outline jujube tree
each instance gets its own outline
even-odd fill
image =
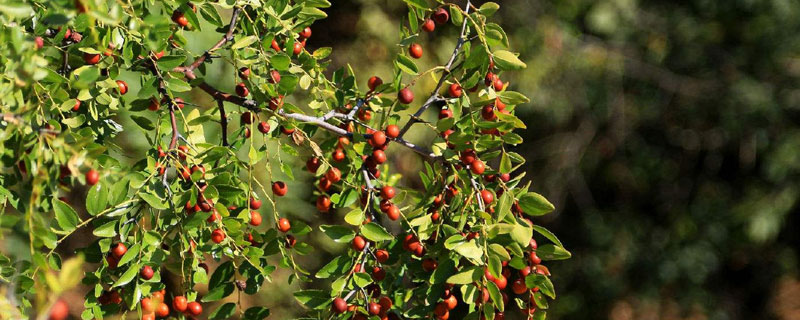
[[[530,219],[551,212],[553,205],[522,182],[523,174],[511,175],[525,160],[509,148],[523,141],[515,131],[526,127],[513,113],[529,99],[501,79],[503,72],[526,67],[512,51],[503,29],[488,19],[500,8],[496,3],[472,4],[409,0],[392,74],[357,77],[349,67],[327,73],[331,48],[305,49],[313,39],[313,21],[324,18],[327,0],[205,1],[32,1],[2,6],[0,47],[3,162],[0,190],[3,232],[19,232],[28,235],[30,257],[1,257],[2,281],[15,284],[18,314],[43,313],[51,319],[65,319],[70,311],[86,319],[135,314],[142,319],[199,317],[260,319],[269,316],[269,304],[245,309],[231,299],[212,304],[235,293],[253,295],[269,285],[270,275],[277,267],[291,270],[290,282],[330,281],[329,287],[298,291],[293,296],[308,309],[308,317],[331,319],[395,319],[436,318],[503,319],[505,311],[518,310],[528,318],[543,319],[554,289],[543,261],[569,258],[570,254],[554,235]],[[307,199],[323,215],[335,215],[336,224],[313,226],[288,214],[279,199],[294,191],[286,181],[310,177],[313,196]],[[312,232],[322,232],[334,242],[350,244],[320,270],[305,270],[294,258],[314,251],[302,238]],[[458,30],[451,55],[441,64],[422,71],[415,61],[424,55],[422,37],[433,37],[444,28]],[[414,152],[424,164],[417,189],[405,187],[392,169],[392,152]],[[142,136],[152,148],[135,159],[123,159],[116,143],[127,130]],[[63,261],[55,250],[69,236],[87,228],[95,237],[87,247],[75,248],[76,257]],[[218,32],[219,41],[199,55],[185,48],[195,32]],[[71,310],[59,294],[81,283],[88,288],[82,310]],[[220,84],[208,70],[213,60],[231,66],[233,82]],[[406,138],[411,129],[436,132],[435,140],[416,144]],[[60,195],[73,189],[85,190],[85,203],[71,203]],[[424,77],[434,77],[437,85],[427,93],[415,86]],[[212,105],[194,100],[186,93],[198,89],[211,97]],[[208,284],[208,292],[197,293],[197,284]],[[219,134],[206,134],[208,126],[218,126]],[[127,117],[136,127],[121,126]],[[220,262],[212,271],[207,259]],[[123,79],[137,79],[133,87]]]

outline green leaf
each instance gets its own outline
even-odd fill
[[[337,257],[333,259],[316,273],[316,277],[322,279],[328,278],[335,275],[339,275],[343,274],[350,269],[351,263],[350,257],[346,255],[337,256]]]
[[[88,213],[94,216],[101,212],[105,209],[107,205],[108,195],[108,189],[101,184],[97,184],[92,186],[87,194],[86,203],[86,208]]]
[[[528,192],[520,197],[519,203],[524,212],[529,215],[534,216],[540,216],[551,212],[555,209],[552,203],[549,202],[546,198],[539,194],[534,192]]]
[[[483,255],[483,251],[476,244],[474,240],[473,241],[465,242],[455,247],[454,250],[458,253],[467,258],[475,260],[479,260]]]
[[[502,295],[499,289],[495,283],[490,281],[487,285],[487,288],[489,292],[492,302],[500,311],[504,311],[504,306],[503,299]]]
[[[335,242],[340,243],[346,243],[352,241],[355,235],[355,232],[349,228],[343,226],[333,225],[320,225],[319,229]]]
[[[529,288],[539,288],[540,291],[549,297],[553,299],[556,297],[554,287],[550,279],[546,276],[536,273],[530,273],[525,279],[526,286]]]
[[[489,245],[488,249],[490,256],[494,256],[498,257],[501,261],[507,261],[511,260],[511,258],[508,252],[502,245],[494,243]]]
[[[155,129],[155,126],[150,119],[141,116],[131,115],[131,119],[140,127],[146,131],[151,131]]]
[[[187,57],[180,55],[175,56],[164,56],[157,61],[158,67],[162,70],[171,70],[176,67],[181,66]]]
[[[217,287],[231,280],[235,272],[235,268],[231,260],[229,260],[222,264],[215,270],[210,279],[209,284],[209,288]]]
[[[264,307],[251,307],[246,310],[244,314],[244,319],[261,320],[267,318],[270,314],[270,310]]]
[[[367,239],[374,241],[379,241],[392,240],[394,237],[387,231],[381,226],[373,222],[367,224],[362,227],[361,232]]]
[[[499,197],[497,205],[495,211],[497,214],[497,222],[503,221],[504,218],[510,213],[510,209],[513,201],[514,201],[512,195],[508,192],[504,192],[502,196]]]
[[[22,3],[18,3],[11,1],[0,3],[0,12],[9,17],[25,17],[29,16],[33,13],[33,9],[28,4]]]
[[[353,280],[357,287],[364,288],[366,287],[372,283],[372,278],[367,274],[362,272],[358,272],[353,274]]]
[[[181,79],[173,78],[166,80],[167,89],[168,88],[174,92],[186,92],[191,90],[192,88],[187,82]]]
[[[147,193],[139,193],[139,197],[144,200],[153,208],[159,210],[164,210],[168,208],[168,206],[164,203],[165,202],[153,194]]]
[[[503,151],[501,158],[499,169],[500,173],[510,173],[512,170],[512,165],[509,156],[504,152]]]
[[[415,7],[421,9],[428,9],[428,5],[425,0],[403,0],[411,7]]]
[[[488,17],[493,15],[499,9],[499,5],[497,3],[493,2],[487,2],[483,4],[482,4],[478,10],[484,15]]]
[[[468,284],[478,280],[483,274],[482,269],[473,266],[466,269],[448,278],[446,282],[450,284]]]
[[[286,54],[280,53],[282,54],[277,54],[273,56],[270,60],[270,63],[276,70],[281,71],[287,71],[289,68],[291,60],[290,59]]]
[[[228,302],[218,307],[208,318],[214,320],[223,319],[227,319],[233,316],[236,310],[236,303]],[[248,319],[254,319],[249,317],[248,317]]]
[[[293,294],[296,299],[301,303],[306,306],[312,309],[318,309],[327,305],[331,300],[328,294],[321,290],[311,289],[313,290],[306,290],[298,291]]]
[[[200,301],[205,302],[216,301],[222,299],[228,296],[233,292],[235,288],[233,283],[227,282],[229,283],[224,283],[218,286],[213,287],[209,286],[209,291]]]
[[[546,244],[538,247],[536,251],[538,257],[539,257],[543,260],[563,260],[571,258],[571,253],[564,248],[560,246],[556,246],[551,244]]]
[[[535,231],[542,235],[549,240],[558,246],[563,247],[565,247],[563,245],[557,237],[552,232],[545,228],[538,225],[534,225],[533,227]]]
[[[80,220],[77,214],[73,208],[68,204],[60,200],[54,200],[53,204],[55,213],[56,222],[60,226],[61,230],[68,232],[74,231],[80,221]]]
[[[235,50],[250,46],[252,44],[258,41],[258,37],[253,35],[254,36],[248,36],[240,39],[234,43],[231,47],[232,50]]]
[[[520,104],[529,103],[530,99],[518,92],[512,91],[508,91],[499,92],[498,95],[501,101],[506,104],[511,105],[516,105]]]
[[[137,244],[132,245],[127,251],[120,259],[118,263],[118,266],[122,266],[126,264],[131,261],[138,256],[141,249],[141,247],[139,243],[135,243]]]
[[[516,55],[508,51],[504,50],[498,50],[493,53],[494,60],[497,67],[502,70],[516,70],[523,69],[527,67],[525,63],[520,60]]]
[[[122,286],[127,284],[134,279],[139,272],[139,266],[137,265],[131,265],[117,280],[112,286],[113,287],[117,287]]]
[[[115,220],[106,223],[97,228],[93,229],[93,234],[98,237],[113,237],[117,234],[116,229],[116,225],[117,221]]]
[[[365,215],[361,209],[353,209],[353,210],[346,214],[344,218],[345,221],[349,224],[356,226],[360,226],[365,219]]]
[[[398,55],[397,57],[396,64],[398,68],[407,73],[411,75],[416,75],[420,72],[416,64],[411,59],[406,56],[402,55]]]
[[[533,231],[531,227],[527,227],[518,223],[514,225],[514,226],[510,234],[512,239],[517,242],[520,246],[524,247],[529,245],[530,240],[532,237],[532,233]]]

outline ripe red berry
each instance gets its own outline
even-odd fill
[[[173,300],[172,305],[174,310],[181,312],[183,312],[187,310],[187,299],[183,296],[176,296]]]
[[[424,31],[429,32],[433,32],[435,28],[435,23],[431,18],[427,18],[423,23],[421,27]]]
[[[368,86],[370,90],[370,91],[374,91],[377,87],[383,84],[383,83],[382,79],[376,76],[373,76],[368,79]]]
[[[269,133],[270,129],[270,128],[269,124],[265,121],[261,121],[258,126],[258,130],[262,133],[265,134]]]
[[[331,201],[329,197],[325,195],[321,195],[317,198],[316,203],[316,208],[321,212],[328,212],[330,209],[331,205]]]
[[[454,83],[449,86],[448,91],[449,96],[453,98],[459,98],[462,94],[463,91],[460,85],[456,83]]]
[[[388,200],[393,198],[395,195],[395,190],[393,187],[389,186],[383,186],[380,191],[380,195],[382,199]]]
[[[278,222],[278,227],[279,231],[284,232],[284,233],[289,231],[291,228],[291,226],[289,220],[285,218],[280,218]]]
[[[512,289],[515,294],[522,294],[526,292],[527,288],[523,279],[521,278],[517,278],[512,284]]]
[[[273,39],[271,43],[271,48],[274,50],[279,52],[282,51],[279,45],[275,39]]]
[[[381,306],[377,303],[371,302],[373,303],[369,303],[368,307],[369,309],[369,313],[372,315],[376,315],[380,314],[381,310]]]
[[[360,251],[361,251],[365,248],[366,244],[366,241],[362,236],[358,235],[354,237],[354,239],[352,241],[352,246],[355,250]]]
[[[437,24],[442,25],[447,23],[449,19],[449,12],[445,9],[441,7],[437,8],[433,15],[433,19],[435,20]]]
[[[125,244],[121,243],[117,243],[112,249],[112,255],[117,259],[121,258],[127,251],[127,248]]]
[[[270,73],[270,77],[268,80],[269,83],[279,83],[281,79],[281,76],[279,71],[275,70],[271,70]]]
[[[236,86],[235,90],[238,96],[239,95],[241,97],[245,97],[249,95],[249,91],[245,84],[243,83],[238,83]]]
[[[288,186],[282,181],[277,181],[272,184],[272,190],[275,195],[279,196],[283,196],[287,193],[288,189]]]
[[[96,170],[92,169],[90,169],[85,175],[86,183],[91,186],[96,185],[99,181],[99,174]]]
[[[240,123],[243,125],[247,125],[251,124],[253,120],[253,118],[252,114],[248,111],[244,112],[243,112],[240,117]]]
[[[493,82],[493,86],[494,90],[499,91],[503,90],[504,84],[502,80],[498,77],[495,77],[494,81]]]
[[[250,69],[246,67],[243,67],[239,69],[239,75],[241,79],[246,80],[249,78],[251,71]]]
[[[412,43],[409,47],[408,51],[410,56],[416,59],[422,58],[423,52],[422,46],[416,43]]]
[[[400,217],[400,211],[398,207],[396,205],[392,204],[387,210],[386,212],[387,216],[390,220],[395,221]]]
[[[339,297],[335,298],[332,304],[332,307],[333,311],[340,314],[345,312],[346,310],[347,312],[347,304],[345,300]]]
[[[484,205],[488,205],[487,206],[493,202],[494,200],[494,196],[491,191],[487,190],[482,190],[481,193],[481,197],[484,203]]]
[[[202,312],[202,307],[199,302],[194,301],[187,303],[187,311],[190,315],[197,316],[201,314]]]
[[[225,235],[223,231],[220,229],[215,229],[214,231],[213,229],[211,236],[211,240],[215,243],[219,244],[220,243],[225,239]]]
[[[299,36],[305,39],[307,39],[311,37],[312,33],[312,31],[310,27],[305,27],[299,34]]]
[[[249,224],[253,226],[258,226],[261,224],[262,220],[261,214],[256,211],[251,211],[250,214],[250,219]]]
[[[300,54],[302,52],[304,45],[302,42],[295,42],[293,46],[293,54],[296,55]]]
[[[145,265],[140,271],[140,275],[142,279],[147,280],[151,280],[154,275],[154,271],[152,268],[152,267]]]
[[[529,253],[529,259],[530,263],[534,265],[538,265],[541,264],[541,258],[539,258],[535,250]]]
[[[403,104],[408,104],[412,103],[414,99],[414,95],[412,91],[408,88],[402,88],[398,93],[398,101]]]
[[[67,303],[63,300],[59,298],[53,305],[50,309],[49,313],[48,320],[62,320],[66,319],[69,315],[69,309]]]
[[[44,44],[44,41],[42,37],[38,36],[34,38],[35,45],[37,50],[43,48]]]
[[[332,158],[334,161],[339,162],[345,159],[345,154],[343,150],[339,148],[336,148],[333,153]]]
[[[125,95],[128,91],[128,86],[126,82],[121,80],[116,80],[116,82],[118,86],[118,90],[121,95]]]
[[[499,276],[501,277],[496,277],[493,281],[497,286],[500,290],[504,290],[506,288],[507,284],[507,279],[505,276],[501,275]]]
[[[168,305],[162,302],[163,303],[160,303],[155,311],[155,315],[158,317],[163,318],[167,317],[169,314],[169,309]]]
[[[375,131],[372,135],[370,142],[371,141],[372,142],[372,146],[376,147],[383,146],[386,142],[386,134],[382,131]]]
[[[374,281],[382,281],[384,278],[385,280],[386,272],[383,268],[376,266],[374,266],[372,272],[372,277]]]
[[[86,64],[92,65],[97,64],[100,60],[101,57],[100,54],[83,53],[83,59]]]
[[[186,27],[189,23],[188,19],[185,17],[184,13],[179,10],[175,10],[172,15],[171,17],[173,22],[177,24],[182,27]]]
[[[330,181],[333,183],[338,183],[341,179],[341,173],[339,169],[334,167],[332,167],[326,172],[325,177]]]
[[[477,175],[481,175],[483,174],[485,170],[485,166],[483,162],[481,160],[477,159],[470,164],[472,173]]]
[[[319,167],[320,165],[320,161],[318,158],[315,157],[308,159],[306,163],[306,167],[310,173],[316,173],[316,171]]]
[[[492,105],[485,105],[481,110],[481,114],[482,118],[488,121],[492,121],[496,119],[496,115],[494,111],[494,109]]]
[[[377,150],[373,150],[372,157],[373,160],[378,164],[382,164],[386,161],[386,157],[385,153],[381,150],[375,149]]]
[[[377,262],[383,263],[387,262],[389,258],[389,254],[387,250],[381,249],[377,250],[376,250],[375,254]]]
[[[394,125],[388,125],[385,130],[386,134],[388,137],[393,139],[398,137],[400,132],[400,128],[396,125],[392,124]]]
[[[453,114],[452,110],[448,109],[441,109],[438,116],[440,120],[441,119],[454,117],[453,116]]]

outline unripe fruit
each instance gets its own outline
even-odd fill
[[[312,33],[312,31],[310,27],[305,27],[299,34],[300,37],[307,39],[311,37]]]
[[[173,300],[172,305],[174,310],[181,312],[183,312],[187,310],[187,299],[183,296],[176,296]]]
[[[422,46],[416,43],[412,43],[409,47],[408,51],[410,56],[413,58],[417,59],[421,58],[423,54],[423,51]]]
[[[250,219],[249,224],[253,226],[258,226],[261,224],[262,220],[261,214],[255,211],[251,211],[250,214]]]
[[[92,169],[90,169],[85,175],[86,183],[91,186],[96,185],[99,181],[99,174],[96,170]]]
[[[121,243],[118,243],[113,247],[111,252],[114,258],[118,259],[122,257],[127,251],[127,248],[125,244]]]
[[[376,131],[372,134],[371,138],[372,146],[376,147],[383,146],[386,142],[386,134],[382,131]]]
[[[447,23],[449,19],[449,12],[443,8],[439,7],[441,8],[437,8],[433,15],[433,19],[435,20],[437,24],[442,25]]]
[[[283,196],[287,193],[288,189],[288,186],[282,181],[277,181],[272,184],[272,190],[275,195],[279,196]]]
[[[453,117],[453,113],[452,110],[448,109],[441,109],[438,116],[440,120],[441,119],[449,118]]]
[[[239,95],[241,97],[245,97],[249,95],[249,91],[245,84],[243,83],[238,83],[236,86],[235,90],[238,96]]]
[[[527,288],[523,279],[521,278],[517,278],[512,284],[512,291],[516,294],[522,294],[526,292]]]
[[[400,128],[396,125],[388,125],[385,130],[386,134],[388,137],[393,139],[398,137],[400,132]]]
[[[412,91],[408,88],[402,88],[398,93],[398,101],[403,104],[408,104],[412,103],[414,99],[414,95]]]
[[[483,174],[485,170],[485,166],[483,162],[481,160],[477,159],[470,164],[470,165],[472,173],[477,175],[481,175]]]
[[[330,209],[331,205],[331,201],[329,197],[324,195],[322,195],[317,198],[316,203],[316,208],[321,212],[328,212]]]
[[[494,201],[494,196],[491,191],[487,190],[482,190],[481,193],[481,197],[483,201],[484,205],[488,206],[489,205]]]
[[[49,312],[48,320],[62,320],[66,319],[69,315],[69,309],[67,303],[59,298],[53,305],[50,309]]]
[[[202,307],[199,302],[194,301],[187,303],[187,313],[191,315],[196,316],[200,315],[202,312]]]
[[[92,65],[97,64],[100,60],[101,57],[100,54],[96,54],[84,53],[83,55],[83,59],[86,64]]]
[[[449,86],[448,91],[449,96],[453,98],[459,98],[462,94],[463,91],[460,85],[456,83],[454,83]]]
[[[142,279],[147,280],[151,280],[154,275],[154,270],[149,266],[144,266],[140,271],[140,275]]]
[[[389,186],[385,186],[381,188],[380,193],[381,198],[387,200],[392,199],[395,195],[395,190],[393,187]]]
[[[374,91],[377,87],[383,84],[383,83],[382,79],[376,76],[373,76],[368,79],[368,89],[369,87],[370,91]]]
[[[168,305],[162,302],[163,303],[160,303],[155,311],[155,315],[162,318],[167,317],[169,314],[169,309]]]
[[[383,249],[380,249],[375,251],[376,260],[381,263],[385,263],[389,259],[389,255],[388,251]]]
[[[285,218],[280,218],[278,222],[278,227],[279,231],[284,232],[284,233],[289,231],[291,228],[291,226],[289,220]]]
[[[380,314],[381,310],[381,306],[377,303],[376,303],[372,302],[374,303],[369,303],[368,307],[370,315],[376,315]]]
[[[213,229],[211,236],[211,240],[215,243],[219,244],[220,243],[225,239],[225,235],[223,231],[220,229],[215,229],[214,231]]]
[[[435,22],[430,18],[429,18],[425,20],[421,26],[422,30],[426,31],[427,32],[433,32],[435,28]]]
[[[128,86],[126,82],[121,80],[116,80],[116,82],[118,86],[118,90],[121,95],[125,95],[128,91]]]
[[[188,19],[185,17],[184,13],[179,10],[175,10],[172,15],[171,17],[172,21],[182,27],[186,27],[189,23]]]
[[[345,312],[346,310],[347,312],[347,304],[345,300],[339,297],[335,298],[332,304],[332,310],[335,312],[340,314]]]
[[[362,237],[360,235],[356,235],[352,241],[352,246],[355,250],[360,251],[361,251],[365,248],[366,244],[366,240]]]

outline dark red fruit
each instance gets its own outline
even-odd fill
[[[447,23],[449,19],[449,13],[446,9],[439,7],[441,8],[437,8],[433,15],[433,18],[437,24],[442,25]]]
[[[362,237],[358,235],[354,237],[354,239],[352,241],[352,246],[355,250],[360,251],[364,249],[366,245],[366,240]]]
[[[341,298],[337,297],[338,298],[335,298],[332,304],[332,307],[333,311],[340,314],[345,312],[346,310],[347,312],[347,304],[345,300]]]
[[[472,173],[477,175],[481,175],[483,174],[485,170],[485,166],[483,162],[481,160],[477,159],[470,164]]]
[[[96,54],[84,53],[83,55],[83,59],[86,64],[92,65],[97,64],[100,60],[101,57],[100,54]]]
[[[408,88],[402,88],[398,93],[398,101],[403,104],[408,104],[412,103],[414,99],[414,95],[412,91]]]
[[[220,243],[225,239],[225,235],[223,231],[220,229],[215,229],[214,231],[213,229],[211,236],[211,240],[215,243],[219,244]]]
[[[310,27],[305,27],[299,34],[299,36],[305,39],[307,39],[311,37],[312,33],[312,31]]]
[[[265,134],[269,133],[270,129],[270,128],[269,124],[265,121],[261,121],[258,126],[258,130],[262,133]]]
[[[241,97],[245,97],[249,95],[249,91],[245,84],[243,83],[238,83],[236,86],[235,90],[238,96],[239,95]]]
[[[382,79],[376,76],[373,76],[368,79],[368,86],[371,92],[372,91],[373,91],[379,86],[384,83],[383,82]]]
[[[142,279],[147,280],[151,280],[154,275],[154,270],[149,266],[144,266],[140,271],[140,275]]]
[[[288,186],[282,181],[277,181],[272,184],[272,190],[275,195],[279,196],[283,196],[287,193],[288,189]]]
[[[96,185],[99,181],[99,174],[96,170],[92,169],[90,169],[85,175],[86,183],[91,186]]]
[[[127,248],[125,244],[121,243],[117,243],[112,249],[112,256],[117,259],[121,258],[127,251]]]
[[[454,83],[449,86],[448,91],[449,96],[453,98],[459,98],[462,94],[463,91],[460,85],[456,83]]]
[[[412,43],[409,47],[408,51],[410,56],[416,59],[422,58],[423,52],[422,46],[416,43]]]
[[[493,202],[494,200],[494,196],[491,191],[487,190],[482,190],[481,193],[481,197],[484,203],[484,205],[488,205],[487,206]]]
[[[421,27],[422,29],[423,30],[427,32],[433,32],[435,28],[435,23],[431,18],[427,18],[423,23]]]
[[[325,195],[321,195],[317,198],[316,203],[316,208],[321,212],[328,212],[330,209],[331,205],[331,201],[329,197]]]
[[[454,117],[453,116],[453,114],[452,110],[448,109],[441,109],[438,116],[440,120],[441,119]]]

